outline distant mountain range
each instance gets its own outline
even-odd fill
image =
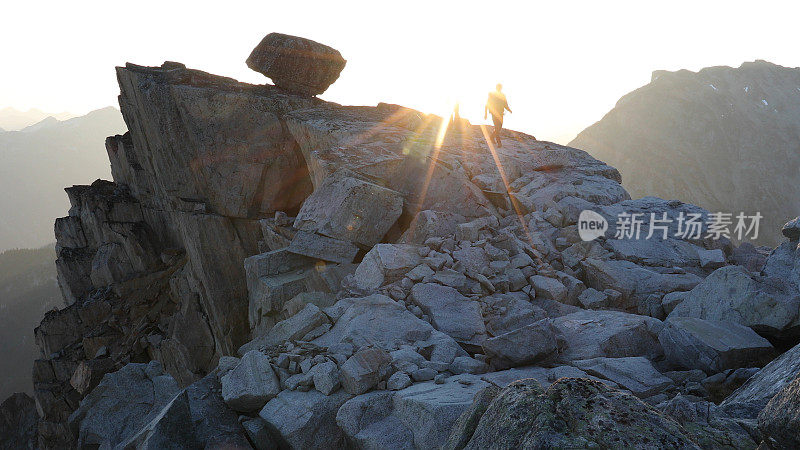
[[[36,248],[54,240],[53,229],[54,218],[64,216],[69,204],[63,187],[78,184],[90,184],[96,178],[110,178],[110,168],[104,145],[106,136],[123,133],[126,128],[119,111],[112,107],[106,107],[83,116],[61,121],[54,117],[47,117],[18,131],[0,132],[0,209],[0,251],[12,248]]]
[[[621,171],[624,185],[633,197],[652,195],[694,203],[713,211],[754,214],[757,210],[763,214],[759,243],[773,246],[781,241],[779,230],[782,224],[800,213],[800,69],[783,67],[764,61],[744,63],[740,68],[712,67],[695,72],[683,70],[675,72],[655,71],[649,84],[624,96],[605,117],[579,134],[569,145],[583,149]]]
[[[34,108],[25,111],[21,111],[11,107],[0,109],[0,131],[8,131],[19,130],[39,122],[49,117],[52,117],[57,120],[66,120],[75,117],[75,115],[67,112],[55,113],[50,113]]]
[[[39,357],[39,348],[35,345],[33,330],[39,323],[45,312],[57,306],[63,306],[63,302],[56,278],[54,245],[52,244],[39,249],[11,250],[0,253],[0,356],[0,398],[4,398],[15,392],[25,392],[32,393],[31,373],[33,360]]]

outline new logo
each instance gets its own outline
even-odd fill
[[[608,228],[608,222],[604,217],[596,212],[589,210],[584,210],[579,214],[578,225],[578,230],[580,238],[584,241],[591,241],[601,236],[604,236]]]

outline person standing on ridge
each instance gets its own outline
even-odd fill
[[[508,105],[506,97],[502,92],[502,84],[498,83],[494,92],[490,92],[485,106],[484,119],[487,119],[487,112],[491,114],[494,126],[493,139],[498,147],[503,147],[500,138],[500,134],[503,124],[503,116],[506,109],[510,113],[512,112]]]

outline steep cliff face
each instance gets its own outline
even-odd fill
[[[651,83],[623,97],[603,119],[582,132],[569,145],[587,150],[594,156],[618,168],[622,173],[625,186],[634,197],[653,195],[692,202],[713,211],[754,213],[759,210],[764,215],[762,243],[774,246],[780,242],[779,226],[795,216],[800,205],[796,180],[800,165],[800,70],[778,66],[764,61],[755,61],[736,68],[714,67],[704,69],[696,73],[684,70],[675,72],[655,71]]]
[[[314,105],[317,100],[282,94],[268,87],[249,85],[187,69],[176,63],[157,68],[145,68],[131,65],[118,69],[121,109],[130,132],[105,141],[115,182],[102,181],[66,189],[72,206],[69,216],[56,220],[59,282],[68,308],[48,315],[35,333],[45,359],[37,361],[33,379],[45,420],[62,425],[51,433],[55,443],[70,436],[62,426],[82,393],[69,381],[78,366],[109,355],[114,364],[102,363],[88,370],[95,385],[103,373],[129,361],[164,360],[168,370],[184,385],[213,369],[219,356],[232,353],[249,338],[243,258],[259,252],[260,226],[257,220],[279,210],[295,211],[313,188],[303,156],[281,117],[293,109]]]

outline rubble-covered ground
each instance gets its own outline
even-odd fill
[[[502,148],[487,145],[488,128],[453,122],[398,106],[349,107],[268,86],[249,85],[168,62],[160,67],[117,67],[121,109],[129,131],[106,141],[114,179],[66,189],[73,208],[56,222],[59,283],[69,307],[48,313],[35,333],[43,355],[34,365],[39,447],[168,448],[545,448],[688,448],[788,448],[797,445],[800,308],[800,226],[795,220],[783,229],[788,241],[770,252],[726,239],[679,239],[672,228],[667,239],[614,239],[580,240],[577,222],[581,210],[593,210],[613,224],[620,213],[709,215],[694,205],[648,197],[634,201],[621,186],[619,172],[580,150],[539,141],[522,133],[504,131]]]

